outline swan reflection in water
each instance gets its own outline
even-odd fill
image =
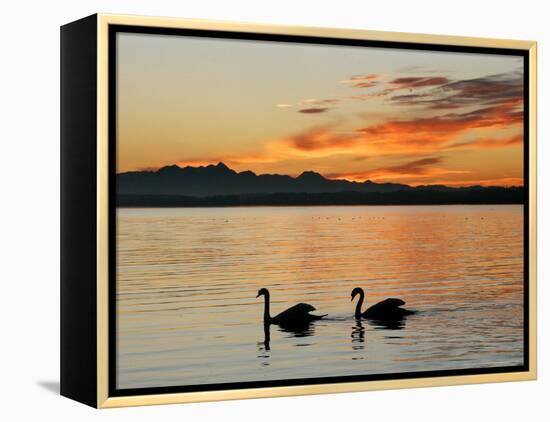
[[[380,319],[379,320],[375,319],[368,319],[368,323],[376,329],[399,330],[405,328],[406,321],[407,317],[405,316],[399,316],[394,318]]]
[[[363,350],[365,347],[364,342],[365,344],[365,328],[363,325],[361,320],[357,319],[352,329],[351,336],[352,350]]]
[[[265,360],[260,364],[263,366],[268,366],[270,365],[268,361],[270,357],[270,324],[264,324],[264,342],[257,342],[258,348],[258,353],[259,353],[257,357]]]
[[[302,338],[313,336],[315,332],[313,323],[311,321],[301,324],[295,324],[287,326],[279,326],[278,331],[284,333],[291,334],[287,337]],[[270,351],[271,349],[270,345],[271,337],[270,329],[272,324],[266,323],[263,324],[264,332],[264,341],[258,343],[259,351]],[[258,357],[264,357],[263,355]]]

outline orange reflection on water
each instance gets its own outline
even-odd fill
[[[359,207],[265,207],[189,209],[118,209],[117,252],[118,380],[121,388],[348,375],[514,365],[522,363],[523,289],[523,212],[521,206],[491,206]],[[298,302],[310,303],[329,318],[318,322],[300,338],[271,326],[269,348],[265,347],[262,319],[263,301],[254,297],[261,286],[271,289],[273,315]],[[350,303],[350,291],[358,285],[366,290],[366,305],[390,297],[405,299],[407,308],[420,311],[398,326],[381,326],[364,321],[359,327],[353,317],[355,303]]]

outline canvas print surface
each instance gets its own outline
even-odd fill
[[[248,40],[119,32],[116,41],[116,389],[130,389],[394,374],[398,376],[433,371],[520,367],[524,362],[524,66],[520,56],[391,48]]]

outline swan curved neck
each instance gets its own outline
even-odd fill
[[[359,296],[360,296],[356,306],[355,315],[356,318],[361,318],[361,310],[364,299],[364,295],[365,296],[363,291],[362,290],[359,294]]]
[[[270,309],[270,296],[268,291],[264,296],[265,305],[264,306],[264,324],[268,324],[271,322]]]

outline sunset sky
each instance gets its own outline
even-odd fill
[[[257,173],[276,173],[296,176],[306,170],[316,171],[328,178],[364,181],[459,185],[523,185],[523,63],[521,57],[356,47],[213,39],[176,36],[129,34],[119,33],[117,65],[117,171],[155,169],[169,164],[200,165],[222,162],[237,171],[251,170]]]

